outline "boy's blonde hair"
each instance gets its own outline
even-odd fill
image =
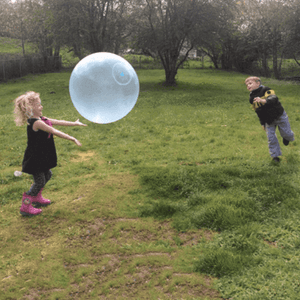
[[[252,81],[259,82],[261,85],[261,79],[259,77],[252,76],[248,77],[245,81],[245,83],[246,85],[248,81]]]
[[[14,110],[15,118],[15,122],[17,126],[21,126],[27,123],[27,119],[31,118],[33,116],[32,107],[35,102],[40,99],[40,94],[33,91],[30,91],[20,96],[14,100],[15,106]]]

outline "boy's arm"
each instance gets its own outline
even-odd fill
[[[277,96],[276,95],[274,90],[268,89],[265,93],[263,97],[260,98],[265,99],[265,104],[270,105],[277,104],[278,102],[279,101]]]
[[[53,125],[66,126],[87,126],[87,125],[80,122],[79,119],[75,122],[73,122],[62,120],[58,120],[45,117],[46,118],[51,121],[51,122]]]
[[[269,105],[277,104],[279,100],[277,96],[274,94],[271,95],[266,98],[266,104]]]
[[[264,106],[264,104],[271,105],[277,104],[279,100],[274,91],[272,90],[268,90],[263,97],[258,97],[254,98],[253,104],[254,103],[262,103]]]
[[[266,104],[266,99],[260,98],[261,97],[258,97],[254,98],[254,99],[253,103],[256,109],[258,106],[255,105],[255,103],[259,103]]]

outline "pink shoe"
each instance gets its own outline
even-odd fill
[[[48,199],[46,199],[42,197],[42,193],[43,189],[42,188],[36,197],[33,197],[32,202],[34,204],[38,207],[42,206],[46,206],[51,204],[51,201]]]
[[[26,194],[26,193],[23,194],[22,205],[20,209],[20,214],[24,216],[35,216],[42,213],[42,211],[41,209],[37,209],[32,206],[32,201],[34,197]]]

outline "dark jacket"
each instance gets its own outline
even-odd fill
[[[57,165],[57,158],[53,135],[41,130],[35,131],[32,128],[35,121],[39,119],[31,118],[33,119],[28,119],[27,134],[28,138],[27,147],[25,151],[24,157],[22,165],[22,172],[30,174],[35,174],[41,172],[45,172]]]
[[[263,99],[266,99],[266,104],[258,103],[254,108],[259,118],[261,125],[265,125],[266,123],[270,125],[271,123],[282,115],[284,111],[284,109],[274,91],[272,90],[268,87],[264,86],[260,86],[259,88],[250,92],[250,97],[249,102],[254,106],[255,102],[253,105],[254,98],[259,97]]]

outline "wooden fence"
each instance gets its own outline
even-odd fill
[[[55,71],[62,69],[62,60],[61,56],[49,56],[47,57],[26,57],[18,59],[8,60],[0,60],[0,81],[6,81],[10,79],[17,78],[24,76],[31,73],[33,74],[38,73],[43,73]]]

